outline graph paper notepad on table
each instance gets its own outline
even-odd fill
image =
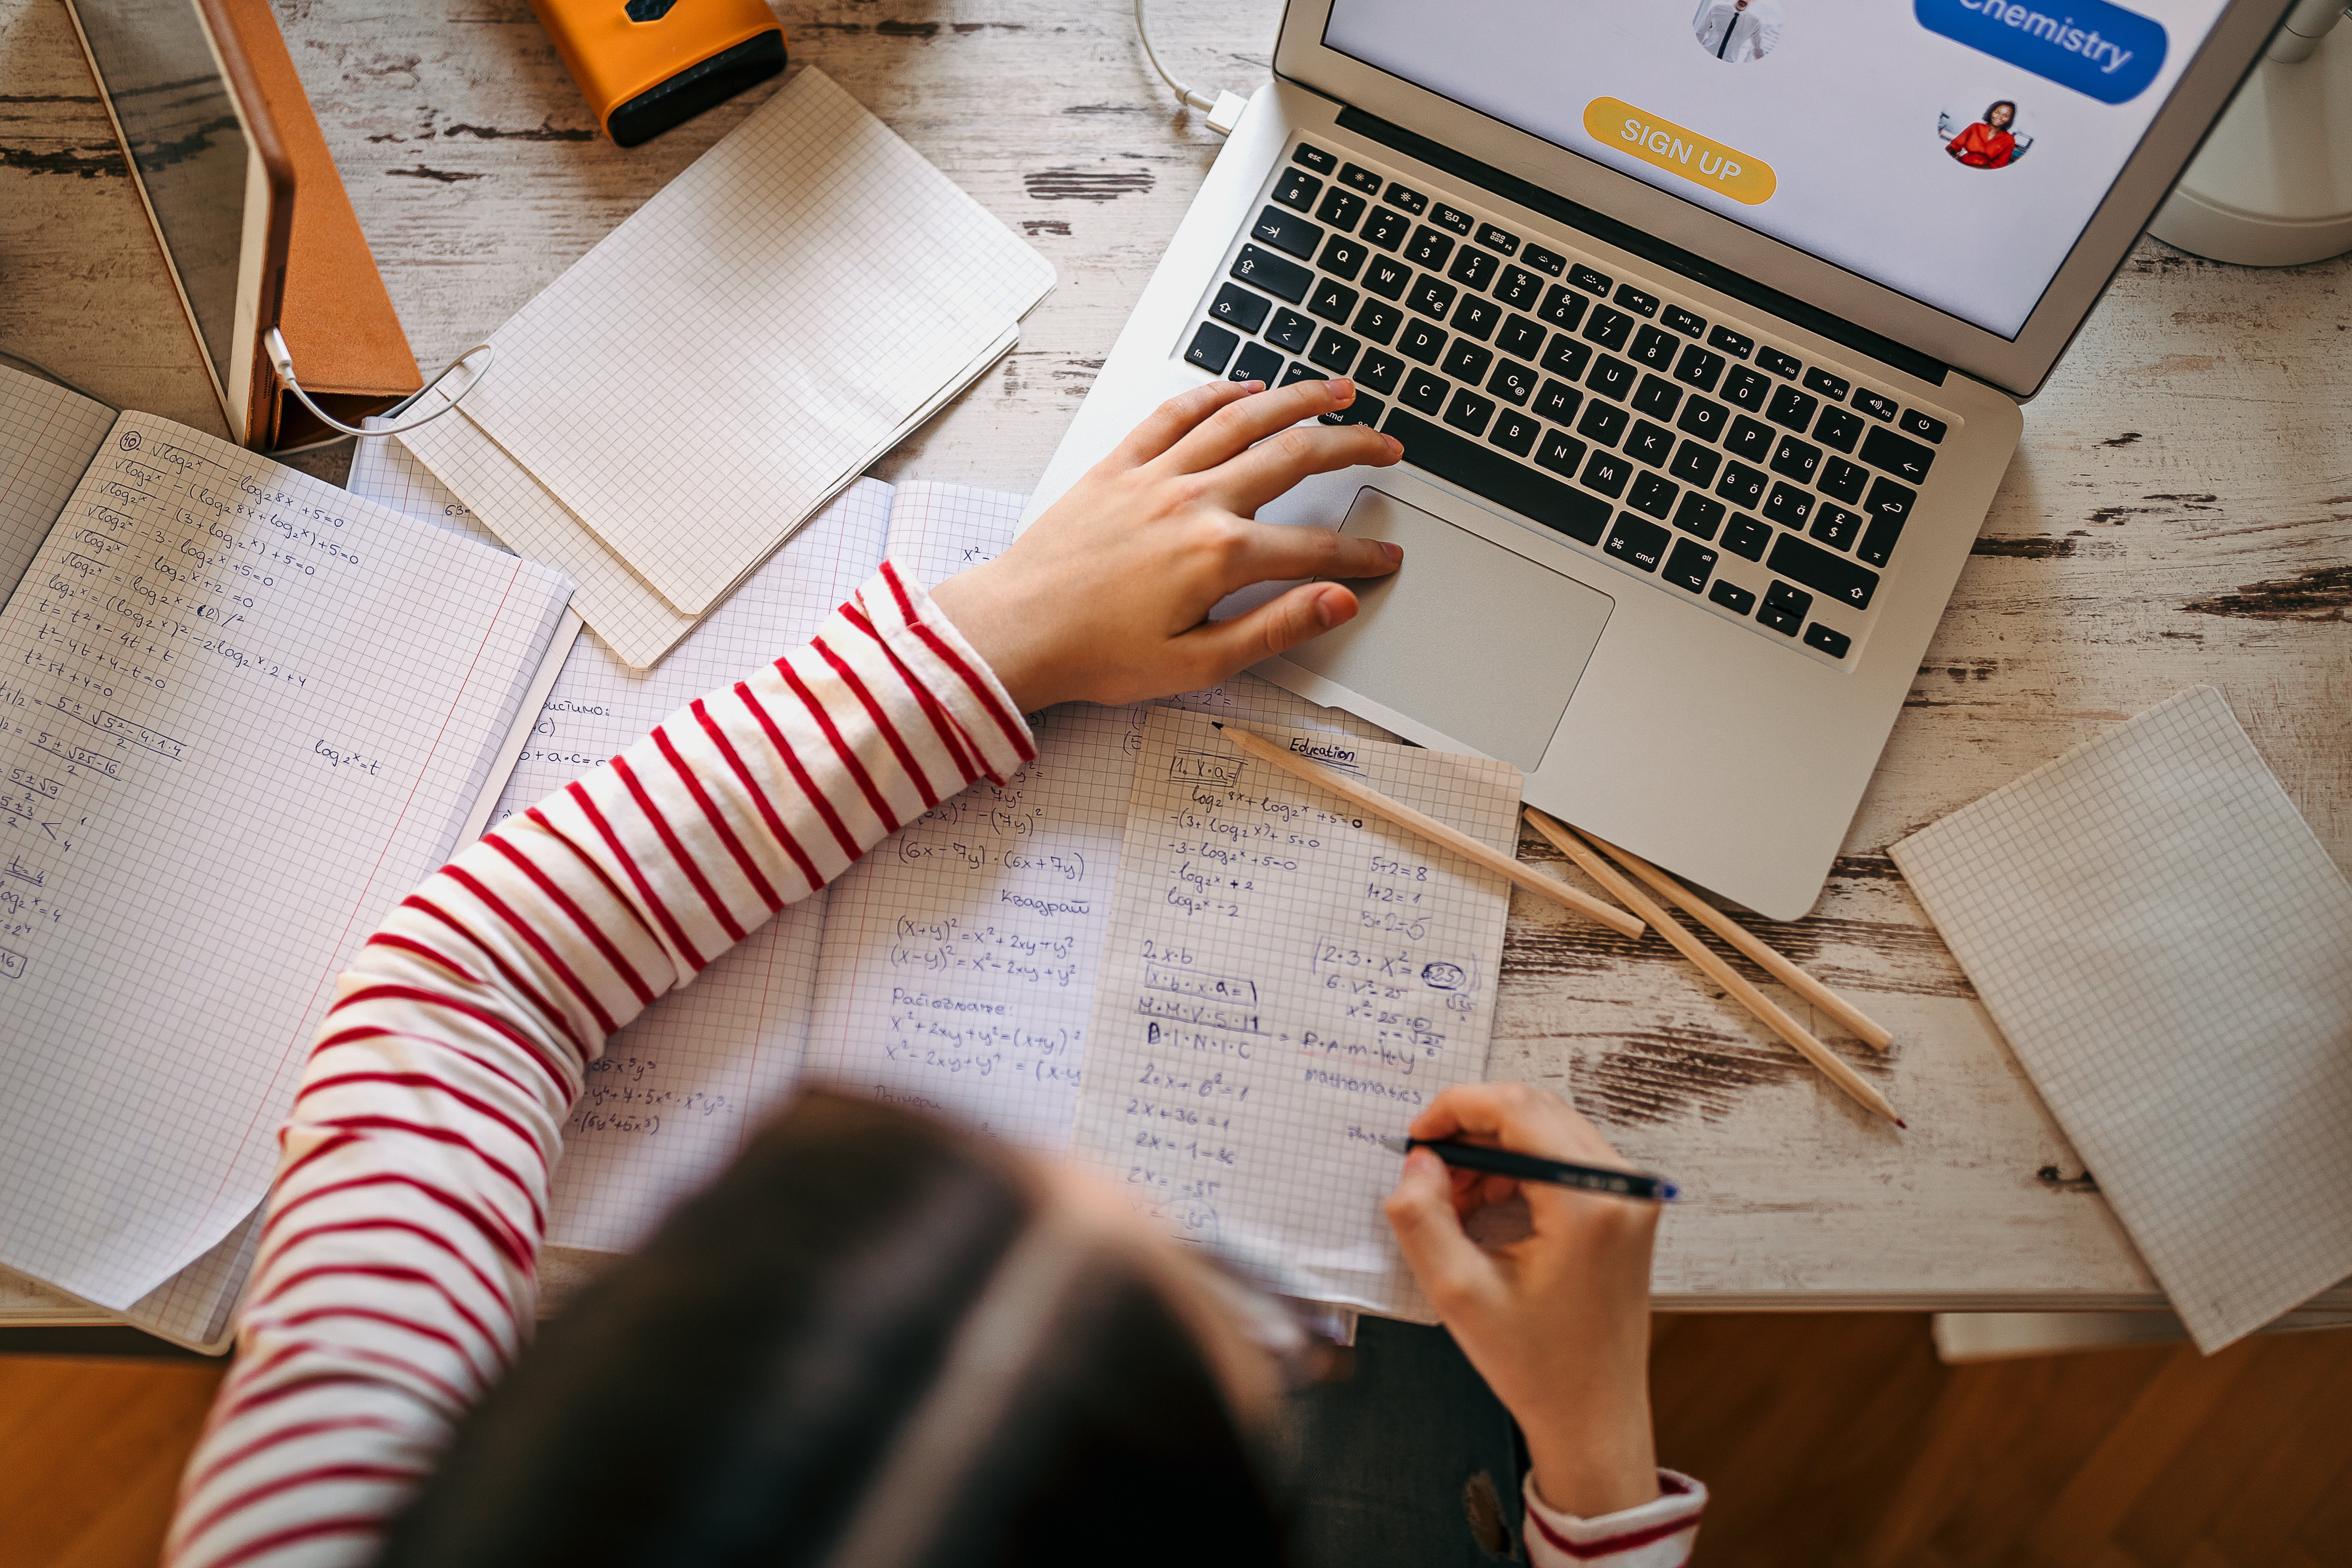
[[[1292,1295],[1430,1320],[1381,1211],[1399,1163],[1376,1140],[1398,1133],[1444,1088],[1484,1078],[1508,900],[1506,882],[1238,750],[1202,714],[1154,709],[1136,766],[1113,917],[1105,942],[1072,1152],[1097,1163],[1174,1231],[1249,1264]],[[1260,729],[1259,733],[1444,821],[1507,855],[1514,852],[1521,777],[1508,763],[1314,732]]]
[[[2217,689],[2197,686],[1894,846],[1891,852],[2199,1345],[2210,1353],[2352,1273],[2352,888],[2279,786]]]
[[[466,416],[681,616],[698,616],[847,482],[1009,346],[1013,326],[1054,284],[1051,266],[820,71],[806,68],[493,334],[498,362],[464,405]]]

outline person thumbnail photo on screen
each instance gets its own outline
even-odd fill
[[[1779,44],[1782,16],[1775,0],[1701,0],[1691,22],[1696,39],[1704,51],[1727,63],[1739,63],[1761,58]]]
[[[1945,109],[1938,116],[1937,135],[1949,157],[1965,167],[1983,169],[2007,168],[2021,160],[2033,143],[2033,134],[2021,123],[2019,107],[2013,100],[1999,99],[1987,105],[1979,115],[1969,110]]]

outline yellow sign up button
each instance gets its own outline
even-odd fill
[[[1777,187],[1777,175],[1767,163],[1612,97],[1593,99],[1583,113],[1586,132],[1605,145],[1614,147],[1669,173],[1747,205],[1759,205],[1770,198]]]

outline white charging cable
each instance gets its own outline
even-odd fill
[[[345,437],[395,435],[418,427],[453,410],[481,381],[494,358],[494,347],[488,342],[478,343],[448,363],[425,385],[388,410],[385,417],[394,417],[435,391],[453,373],[478,354],[485,357],[465,387],[454,395],[444,395],[444,406],[414,420],[373,430],[342,423],[323,410],[299,384],[289,349],[279,329],[273,327],[262,338],[265,353],[276,375],[319,420]]]
[[[1142,48],[1151,67],[1176,95],[1181,104],[1205,111],[1207,127],[1221,135],[1230,134],[1246,106],[1246,100],[1230,91],[1219,90],[1213,99],[1177,80],[1162,65],[1155,50],[1149,30],[1146,0],[1135,0],[1136,23]]]

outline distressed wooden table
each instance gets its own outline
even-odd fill
[[[2081,1308],[2158,1305],[2161,1297],[1890,861],[1884,846],[2191,683],[2219,686],[2339,865],[2352,851],[2352,261],[2269,272],[2215,266],[2144,241],[2026,418],[2026,435],[1815,914],[1768,936],[1895,1029],[1885,1059],[1831,1036],[1902,1105],[1915,1130],[1900,1136],[1864,1115],[1655,939],[1628,944],[1525,897],[1515,901],[1491,1070],[1568,1088],[1630,1155],[1675,1174],[1695,1195],[1670,1217],[1656,1275],[1662,1306]],[[820,65],[1055,262],[1061,285],[1026,321],[1020,349],[876,470],[1024,490],[1041,469],[1220,144],[1171,103],[1139,56],[1126,5],[867,0],[786,9],[793,57]],[[418,355],[429,371],[498,325],[746,113],[761,91],[631,152],[603,140],[524,0],[277,0],[280,21]],[[58,0],[0,0],[0,347],[37,357],[107,398],[207,426],[217,422]],[[1265,78],[1279,8],[1268,0],[1162,1],[1158,30],[1171,68],[1195,84],[1247,92]],[[1750,971],[1802,1018],[1811,1011]],[[1529,837],[1527,858],[1561,864]]]

